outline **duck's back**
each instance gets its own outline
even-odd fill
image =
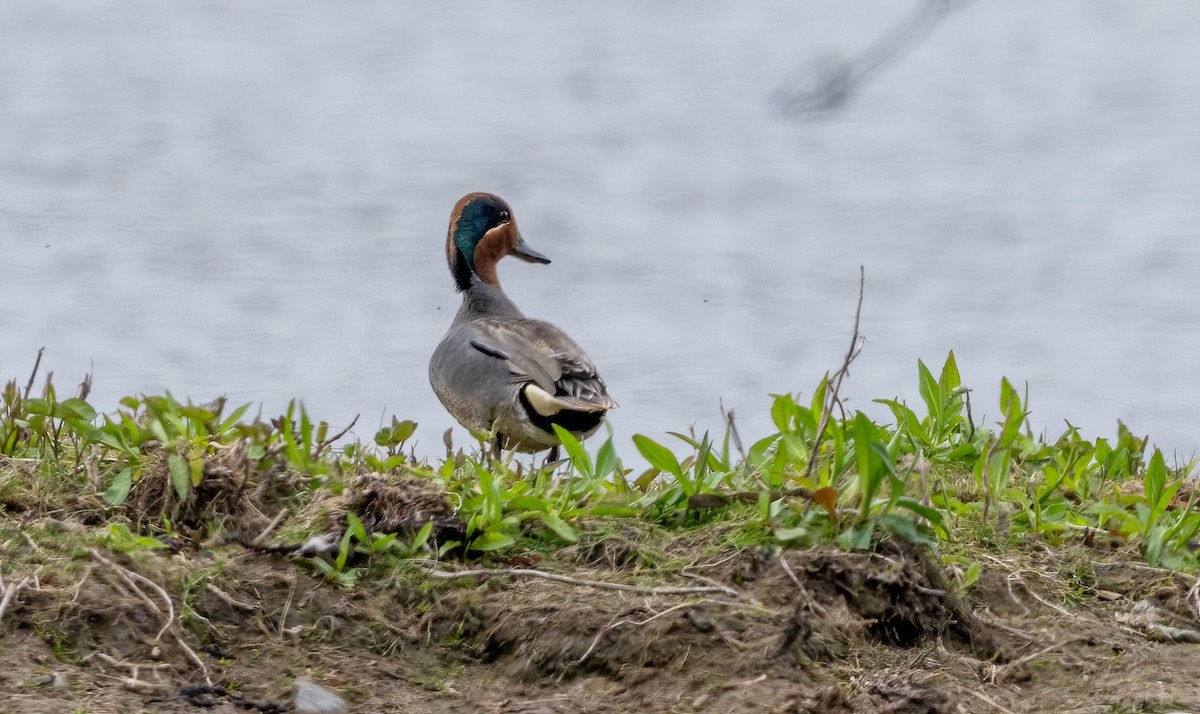
[[[596,429],[607,410],[616,406],[590,358],[572,339],[554,325],[544,321],[512,316],[487,316],[456,322],[434,353],[430,366],[430,381],[442,404],[466,427],[479,430],[497,428],[519,448],[544,448],[558,443],[551,425],[556,423],[584,439]]]

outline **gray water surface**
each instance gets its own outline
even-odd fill
[[[1144,0],[980,0],[950,14],[919,46],[871,76],[841,110],[803,120],[783,115],[768,97],[822,56],[854,56],[900,21],[912,6],[894,2],[619,2],[361,3],[8,0],[0,5],[0,377],[25,377],[40,346],[61,386],[95,370],[94,405],[110,411],[122,394],[171,390],[178,396],[260,402],[268,415],[300,396],[315,416],[343,425],[359,412],[362,439],[391,414],[420,421],[418,453],[434,455],[451,420],[428,388],[425,363],[458,306],[442,250],[450,207],[466,191],[493,190],[511,202],[528,242],[554,259],[553,265],[502,264],[504,286],[528,314],[557,322],[591,353],[623,408],[611,415],[621,454],[633,455],[629,434],[720,428],[719,401],[734,409],[747,439],[768,433],[770,392],[811,391],[824,371],[836,368],[849,341],[861,264],[867,273],[861,328],[868,342],[843,389],[851,404],[883,417],[873,398],[918,400],[916,360],[937,366],[953,348],[979,414],[994,415],[1000,377],[1030,385],[1034,424],[1057,433],[1067,418],[1091,436],[1114,434],[1117,419],[1187,457],[1200,445],[1200,199],[1200,4]]]

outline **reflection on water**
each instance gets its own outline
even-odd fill
[[[811,390],[823,372],[837,366],[850,334],[860,263],[868,275],[862,329],[868,343],[844,388],[853,404],[883,417],[875,397],[918,399],[915,360],[937,363],[953,348],[978,405],[994,405],[1000,375],[1029,384],[1035,423],[1057,430],[1066,416],[1090,434],[1112,433],[1119,417],[1163,446],[1190,453],[1200,442],[1200,329],[1197,155],[1200,5],[1159,2],[972,3],[948,16],[916,50],[877,73],[843,109],[811,123],[782,118],[768,96],[800,63],[827,53],[852,55],[897,24],[910,9],[880,0],[845,3],[604,3],[587,8],[544,1],[466,6],[372,1],[346,7],[315,3],[87,3],[11,0],[0,12],[0,375],[24,375],[41,345],[61,383],[94,367],[96,406],[113,409],[120,394],[167,389],[204,400],[222,392],[277,413],[291,396],[303,397],[313,413],[343,424],[360,411],[363,436],[392,412],[421,421],[419,452],[434,453],[449,419],[427,385],[424,365],[457,306],[441,247],[453,201],[470,190],[495,190],[513,205],[527,240],[554,259],[553,266],[502,265],[504,285],[527,313],[559,323],[592,354],[623,407],[611,419],[618,434],[719,427],[718,400],[733,408],[747,437],[769,429],[768,392]]]

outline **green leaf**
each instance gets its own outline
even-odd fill
[[[640,453],[654,467],[660,470],[674,475],[682,484],[683,478],[681,466],[673,453],[664,446],[641,434],[634,434],[633,440]]]
[[[417,427],[417,423],[411,420],[396,421],[395,417],[393,417],[393,423],[390,434],[391,445],[398,445],[402,444],[410,438],[415,432]]]
[[[340,544],[337,557],[335,563],[335,567],[338,572],[343,571],[350,551],[350,545],[352,537],[352,530],[348,527],[343,534]]]
[[[611,436],[601,446],[596,455],[595,470],[595,476],[601,478],[606,477],[614,473],[616,468],[617,458],[614,445]]]
[[[558,515],[548,512],[540,516],[541,521],[551,530],[563,540],[573,544],[579,541],[579,532],[573,527],[561,519]]]
[[[231,429],[246,412],[251,405],[248,403],[242,405],[233,411],[218,427],[218,435],[223,434]]]
[[[934,544],[931,540],[921,529],[914,519],[897,514],[890,513],[879,516],[879,523],[894,534],[912,543],[933,546]]]
[[[188,463],[190,475],[190,483],[193,488],[198,487],[203,480],[204,470],[204,461],[202,455],[198,454],[190,454],[188,458]]]
[[[944,402],[948,401],[951,396],[961,385],[961,379],[953,351],[950,351],[943,367],[938,383]]]
[[[425,524],[417,533],[414,537],[409,547],[410,552],[415,552],[421,549],[429,540],[431,536],[434,524],[431,520]]]
[[[178,501],[182,503],[187,499],[191,486],[191,481],[190,470],[187,462],[181,455],[172,452],[168,457],[168,466],[172,484]]]
[[[777,527],[773,529],[773,535],[776,540],[783,543],[805,538],[809,533],[808,529],[802,526],[794,527]]]
[[[117,473],[109,487],[105,492],[102,499],[109,505],[116,506],[123,504],[127,498],[132,486],[132,468],[126,467]]]
[[[159,419],[154,419],[149,423],[148,427],[151,432],[158,441],[165,446],[171,441],[163,425]]]
[[[551,424],[554,430],[575,469],[582,475],[590,479],[594,477],[595,469],[591,457],[579,441],[568,431],[557,424]]]
[[[510,546],[515,542],[515,538],[509,535],[498,532],[487,532],[474,540],[471,545],[471,549],[487,552],[502,549]]]
[[[926,519],[942,540],[948,541],[950,537],[948,530],[945,525],[945,518],[943,512],[935,508],[929,507],[910,497],[902,497],[896,500],[896,506],[904,508]]]
[[[370,542],[365,528],[360,519],[351,511],[346,511],[347,527],[347,531],[353,535],[359,542],[364,543]]]
[[[930,424],[930,433],[939,434],[942,424],[942,404],[940,396],[940,387],[929,370],[922,361],[918,359],[919,383],[920,394],[927,407]]]
[[[588,508],[586,513],[595,516],[637,517],[641,512],[639,509],[633,508],[621,502],[601,502]]]
[[[914,411],[906,405],[896,400],[876,399],[876,403],[884,404],[890,408],[896,420],[898,428],[905,430],[915,439],[926,446],[931,448],[937,445],[931,443],[926,431]]]
[[[1147,468],[1143,483],[1144,494],[1147,502],[1151,507],[1157,509],[1161,507],[1165,508],[1165,504],[1159,504],[1163,493],[1166,479],[1166,467],[1161,451],[1156,449]]]
[[[82,421],[89,422],[95,418],[97,412],[85,401],[77,397],[72,397],[62,402],[60,406],[72,416],[77,419]]]
[[[372,553],[378,553],[388,548],[397,538],[398,534],[393,532],[384,534],[375,534],[371,542],[370,547]]]
[[[859,550],[865,550],[870,548],[874,533],[876,521],[870,520],[860,526],[854,526],[849,528],[844,531],[835,539],[837,544],[844,548]]]
[[[509,500],[506,505],[507,510],[511,512],[532,511],[542,513],[548,511],[550,504],[546,499],[530,495],[522,495]]]

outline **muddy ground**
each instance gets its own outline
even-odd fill
[[[940,558],[921,547],[884,541],[872,552],[730,546],[732,526],[660,529],[642,522],[592,524],[580,544],[498,559],[450,557],[441,562],[391,559],[365,563],[351,588],[294,553],[272,552],[247,533],[283,538],[279,519],[291,512],[311,531],[353,509],[371,529],[408,531],[432,521],[450,539],[458,521],[431,483],[367,475],[340,496],[316,499],[299,515],[285,505],[298,486],[285,469],[254,471],[252,480],[231,478],[246,460],[236,449],[206,464],[203,483],[170,513],[174,535],[161,543],[137,535],[166,511],[166,466],[147,472],[120,509],[104,507],[96,497],[40,486],[32,464],[12,466],[0,501],[0,713],[116,712],[283,712],[292,709],[291,689],[297,677],[307,677],[344,697],[353,712],[413,714],[695,712],[849,713],[1054,712],[1058,714],[1200,712],[1200,588],[1193,577],[1146,566],[1134,552],[1081,545],[1055,550],[1033,543],[998,553],[965,549],[957,559],[983,565],[981,577],[963,592]]]
[[[612,539],[566,548],[551,556],[499,564],[511,572],[448,578],[400,572],[348,589],[326,581],[292,556],[254,551],[234,544],[159,554],[79,551],[69,567],[43,567],[20,587],[10,572],[2,587],[14,593],[0,610],[0,712],[288,712],[294,678],[307,675],[346,698],[352,711],[405,713],[840,712],[935,714],[954,712],[1200,712],[1200,644],[1181,642],[1195,634],[1197,615],[1190,579],[1090,550],[1059,552],[1034,549],[1015,560],[985,555],[983,576],[960,600],[941,568],[919,548],[883,543],[877,552],[700,549],[678,536],[664,548],[687,567],[647,569],[635,544]],[[6,549],[37,545],[6,526],[1,535]],[[444,574],[470,567],[459,563],[427,566]]]

